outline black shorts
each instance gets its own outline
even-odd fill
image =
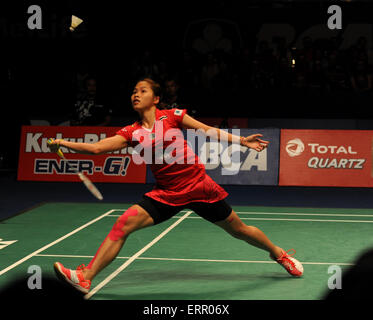
[[[172,206],[155,200],[147,196],[143,196],[143,200],[137,203],[137,204],[147,211],[154,221],[154,225],[160,223],[169,219],[175,215],[182,210],[187,209],[193,210],[197,214],[203,218],[213,223],[219,221],[226,219],[232,212],[232,208],[223,200],[218,201],[213,203],[199,202],[191,202],[185,205],[179,206]]]

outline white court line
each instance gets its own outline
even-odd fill
[[[284,215],[305,216],[329,216],[350,217],[373,217],[373,214],[341,214],[321,213],[302,213],[296,212],[298,213],[280,212],[271,212],[243,211],[234,211],[239,214],[256,215]],[[113,211],[124,211],[128,209],[126,209],[113,209]],[[179,212],[187,212],[187,210],[183,210]]]
[[[277,221],[291,221],[310,222],[332,222],[351,223],[373,223],[373,220],[338,220],[310,219],[292,219],[272,218],[239,218],[242,220],[250,220]]]
[[[342,222],[347,223],[349,222],[354,223],[373,223],[373,220],[368,221],[366,220],[337,220],[317,219],[292,219],[272,218],[244,218],[240,217],[241,220],[257,220],[262,221],[260,220],[269,221],[290,221],[311,222]],[[201,217],[189,217],[186,219],[204,219]],[[108,215],[108,217],[120,217],[120,215]],[[173,216],[172,218],[176,219],[180,218],[180,216]]]
[[[181,261],[204,262],[217,262],[240,263],[263,263],[276,264],[276,261],[259,261],[237,260],[229,260],[207,259],[197,259],[175,258],[171,258],[149,257],[138,257],[133,260],[151,260],[174,261]],[[95,256],[77,255],[62,255],[42,254],[38,254],[37,257],[50,257],[73,258],[92,258]],[[302,264],[307,265],[334,265],[351,266],[355,264],[350,263],[328,262],[301,262]],[[117,256],[116,259],[129,259],[132,257],[121,257]]]
[[[109,210],[109,211],[100,216],[95,219],[92,220],[80,227],[67,234],[52,242],[37,250],[21,259],[4,269],[0,271],[0,276],[17,266],[43,251],[52,246],[58,243],[76,233],[94,223],[108,215],[113,212],[113,210]]]
[[[305,216],[331,216],[350,217],[373,217],[373,213],[372,215],[366,214],[368,215],[360,214],[362,215],[356,214],[338,214],[318,213],[282,213],[276,212],[272,213],[268,212],[246,212],[236,211],[236,213],[252,215],[286,215]]]
[[[189,211],[181,217],[174,223],[160,234],[144,247],[132,256],[122,265],[116,270],[101,282],[87,294],[85,295],[85,299],[89,299],[91,297],[99,290],[109,282],[128,266],[147,250],[162,238],[170,231],[174,228],[190,215],[193,211]]]

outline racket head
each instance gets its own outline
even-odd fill
[[[87,177],[83,174],[82,173],[78,173],[78,175],[81,180],[87,188],[97,199],[102,200],[103,200],[103,197],[99,190],[96,188],[94,184],[90,181],[88,177]]]

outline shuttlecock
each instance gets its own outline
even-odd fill
[[[72,14],[71,25],[69,29],[73,32],[83,21],[83,20],[73,15]]]

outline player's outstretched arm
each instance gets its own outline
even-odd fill
[[[119,135],[115,135],[115,136],[103,139],[95,143],[84,143],[67,141],[62,139],[55,139],[49,146],[52,152],[54,152],[61,146],[65,147],[74,151],[78,153],[84,154],[88,154],[97,155],[119,150],[124,148],[128,146],[127,140],[123,137]]]
[[[201,131],[206,135],[213,139],[226,141],[234,143],[240,143],[240,137],[235,135],[233,135],[225,131],[218,128],[212,127],[205,124],[197,120],[186,114],[185,114],[183,118],[182,123],[183,128],[189,129],[193,129]]]
[[[183,127],[187,129],[191,129],[200,130],[210,137],[214,139],[220,140],[227,141],[231,143],[237,143],[247,147],[255,150],[259,152],[266,148],[269,142],[258,138],[263,136],[260,134],[255,134],[247,137],[243,137],[231,134],[223,130],[209,126],[193,118],[186,114],[185,114],[183,118],[182,123]]]
[[[263,150],[268,146],[269,142],[258,138],[263,136],[260,134],[254,134],[247,137],[241,137],[241,142],[240,140],[241,145],[242,145],[255,150],[259,152]]]

